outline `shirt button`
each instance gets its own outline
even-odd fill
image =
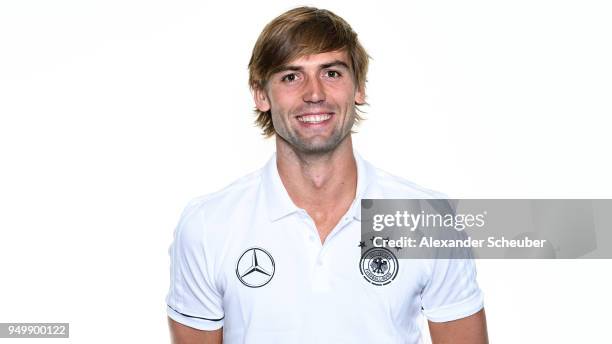
[[[324,264],[322,259],[318,259],[317,261],[317,265],[320,266],[322,266]]]

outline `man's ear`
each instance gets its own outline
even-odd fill
[[[357,88],[355,95],[355,104],[360,105],[362,105],[366,103],[365,98],[365,86],[361,86]]]
[[[254,100],[254,101],[258,110],[262,112],[266,112],[270,110],[270,103],[267,95],[266,94],[265,90],[259,87],[255,87],[257,88],[253,88],[252,92]]]

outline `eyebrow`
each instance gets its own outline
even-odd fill
[[[332,67],[336,67],[338,66],[346,68],[348,70],[350,70],[350,68],[346,62],[339,60],[335,60],[330,62],[319,65],[320,70],[321,69],[326,69]],[[292,65],[284,65],[275,70],[273,73],[278,73],[286,71],[302,71],[304,67]]]

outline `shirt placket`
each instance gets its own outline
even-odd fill
[[[300,216],[308,228],[307,232],[307,243],[309,255],[309,259],[311,270],[311,288],[314,293],[322,293],[331,291],[331,279],[332,275],[330,269],[329,254],[329,250],[334,239],[336,233],[350,222],[350,217],[346,214],[333,230],[329,234],[324,243],[321,242],[315,223],[305,210],[301,209]]]

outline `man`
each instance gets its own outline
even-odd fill
[[[359,118],[356,106],[365,104],[365,80],[369,58],[351,28],[343,19],[326,10],[303,7],[285,12],[266,26],[255,45],[249,66],[251,87],[258,114],[257,122],[268,136],[275,135],[276,153],[264,168],[237,181],[219,192],[192,200],[181,216],[171,250],[171,287],[167,298],[170,327],[174,343],[418,343],[420,336],[419,319],[424,313],[428,320],[433,343],[487,343],[482,295],[475,281],[475,270],[472,260],[402,260],[397,276],[385,286],[371,283],[360,274],[360,200],[364,198],[435,198],[437,194],[378,170],[352,151],[351,130]],[[381,260],[378,269],[387,269]]]

